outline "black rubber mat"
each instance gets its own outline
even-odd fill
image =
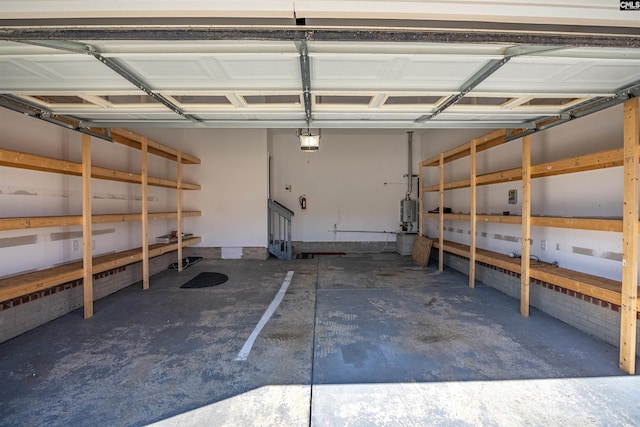
[[[181,288],[201,288],[210,287],[222,284],[228,280],[228,276],[224,274],[215,272],[204,272],[199,274],[195,277],[186,283],[181,286]]]

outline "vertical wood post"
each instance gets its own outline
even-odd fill
[[[634,98],[625,102],[624,107],[624,162],[623,171],[624,175],[623,230],[623,246],[621,306],[620,354],[619,365],[622,370],[629,374],[635,374],[637,309],[638,242],[638,205],[639,201],[638,190],[638,160],[640,151],[639,102],[638,98]]]
[[[149,256],[148,233],[149,212],[148,211],[148,142],[146,137],[143,137],[141,143],[141,189],[142,199],[141,208],[142,212],[141,216],[142,222],[142,253],[143,275],[143,289],[149,289]]]
[[[182,156],[181,152],[178,152],[177,157],[177,220],[178,256],[178,272],[182,271],[182,260],[183,256],[182,239],[183,226],[182,209]]]
[[[422,188],[423,182],[423,167],[422,162],[419,163],[418,180],[418,215],[419,219],[418,230],[419,236],[424,236],[423,229],[423,224],[424,220],[423,213],[423,192]]]
[[[522,244],[521,257],[521,315],[525,317],[529,317],[530,268],[530,249],[531,241],[530,237],[531,215],[530,209],[531,205],[530,195],[531,171],[530,136],[524,136],[522,144],[522,224],[521,240]]]
[[[444,248],[443,250],[444,242],[444,154],[440,152],[439,163],[439,271],[443,271],[444,267]]]
[[[83,247],[83,293],[84,317],[89,318],[93,316],[93,279],[92,256],[92,200],[91,177],[92,168],[91,153],[91,137],[84,133],[82,136],[82,225]]]
[[[470,248],[469,271],[469,288],[475,288],[476,257],[476,226],[477,196],[476,187],[477,165],[476,158],[477,140],[473,138],[470,142],[470,157],[471,161],[470,180]]]

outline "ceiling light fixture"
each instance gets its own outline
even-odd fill
[[[320,134],[314,135],[311,132],[309,126],[305,129],[298,129],[297,134],[300,141],[300,147],[302,151],[309,152],[313,152],[318,150],[319,146]]]

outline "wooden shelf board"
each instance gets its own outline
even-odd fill
[[[551,162],[531,166],[531,178],[537,178],[608,168],[622,166],[623,162],[623,154],[622,149],[614,149]],[[487,185],[521,180],[522,172],[522,168],[515,168],[481,175],[477,176],[477,185]],[[468,187],[470,182],[467,178],[462,180],[454,181],[444,184],[444,189],[449,190]],[[421,187],[423,192],[435,192],[439,191],[439,184]]]
[[[589,218],[567,217],[531,216],[531,226],[574,229],[611,232],[622,232],[622,220],[618,218]],[[517,215],[485,215],[479,214],[475,217],[477,222],[508,224],[521,224],[522,220],[521,216]],[[444,220],[470,221],[469,214],[456,213],[444,214]],[[422,213],[426,218],[438,219],[438,213]]]
[[[0,279],[0,301],[5,301],[65,283],[83,278],[82,260],[62,265],[51,268]],[[99,273],[140,261],[142,257],[142,248],[137,248],[126,251],[104,255],[93,258],[93,274]],[[150,258],[169,252],[177,250],[178,243],[171,243],[167,244],[153,244],[149,246]],[[185,247],[201,242],[201,237],[183,239],[182,246]]]
[[[476,148],[477,152],[483,151],[503,143],[505,139],[506,133],[506,129],[497,129],[481,137],[476,138],[477,144]],[[466,157],[470,155],[470,146],[471,142],[466,142],[466,143],[444,152],[444,162],[448,163],[455,160]],[[438,166],[439,162],[439,155],[429,158],[421,163],[421,167],[432,166]]]
[[[554,285],[599,299],[619,306],[621,302],[621,283],[616,281],[539,262],[531,261],[530,275],[532,279],[540,280]],[[498,267],[516,273],[520,273],[520,259],[510,257],[506,255],[478,248],[475,253],[477,261]],[[444,251],[452,253],[468,258],[470,257],[469,246],[449,241],[444,241]],[[433,247],[439,247],[437,239],[433,239]],[[640,300],[637,305],[640,311]]]
[[[0,166],[2,166],[56,173],[75,176],[82,176],[82,164],[36,155],[13,151],[4,149],[0,149]],[[121,182],[140,184],[142,180],[141,175],[128,172],[120,171],[96,166],[92,166],[92,177],[98,179],[102,179]],[[148,177],[148,184],[153,186],[176,189],[178,185],[176,181],[159,178]],[[197,184],[186,183],[182,183],[181,187],[185,190],[200,190],[201,186]]]
[[[178,153],[182,154],[180,155],[182,164],[199,164],[202,162],[197,157],[184,153],[147,138],[148,152],[155,155],[175,161],[177,161]],[[141,149],[141,142],[144,137],[128,130],[119,128],[113,128],[111,131],[111,136],[113,141],[136,149]]]
[[[0,231],[41,228],[55,227],[78,226],[82,224],[82,215],[73,215],[69,216],[53,216],[31,217],[0,218]],[[114,214],[92,215],[92,224],[102,224],[124,222],[141,221],[141,213],[130,213],[128,214]],[[159,213],[149,213],[149,219],[153,220],[177,218],[177,212],[159,212]],[[190,217],[201,216],[201,211],[183,211],[183,217]]]

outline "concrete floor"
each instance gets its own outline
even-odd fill
[[[135,285],[96,303],[96,316],[84,321],[80,310],[0,345],[0,425],[52,426],[143,425],[156,423],[161,426],[216,425],[242,426],[497,425],[638,425],[640,418],[640,376],[626,376],[617,368],[618,350],[532,309],[530,319],[519,317],[519,302],[481,284],[469,290],[466,275],[416,267],[409,258],[391,254],[364,254],[289,261],[203,261],[180,273],[169,270],[153,277],[148,292]],[[246,362],[234,360],[290,271],[296,272],[283,300],[258,337]],[[231,279],[217,288],[179,289],[180,285],[204,270],[226,273]]]

